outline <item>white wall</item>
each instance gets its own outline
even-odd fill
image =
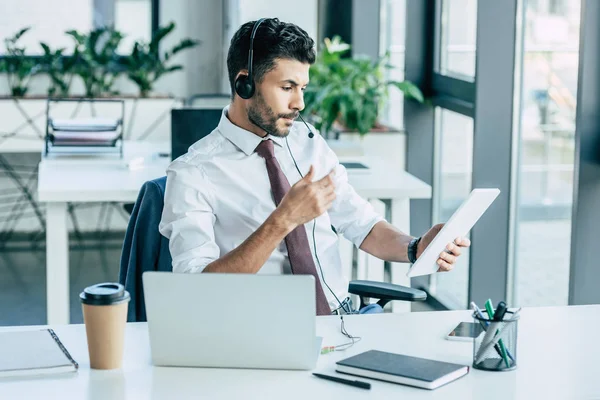
[[[245,22],[263,17],[275,17],[280,19],[281,21],[294,23],[306,31],[315,41],[317,37],[317,16],[318,4],[317,0],[291,1],[293,0],[264,0],[260,1],[252,0],[239,0],[239,4],[240,20],[242,24]]]
[[[208,0],[162,0],[160,4],[160,22],[162,26],[173,20],[177,26],[171,37],[165,38],[165,46],[171,47],[184,37],[202,40],[200,46],[184,52],[173,60],[184,65],[184,69],[165,77],[157,83],[157,90],[179,96],[188,96],[199,93],[219,93],[221,75],[224,69],[222,40],[223,32],[223,6],[222,1]]]
[[[227,75],[226,66],[226,60],[227,52],[231,38],[237,29],[244,23],[265,17],[278,18],[282,21],[296,24],[303,29],[317,42],[318,35],[318,0],[308,0],[301,2],[286,0],[223,0],[225,5],[223,46],[224,50],[223,59],[223,63],[224,67],[221,79],[221,90],[225,93],[229,93],[230,88]]]

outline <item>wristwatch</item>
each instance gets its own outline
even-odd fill
[[[417,237],[419,238],[414,238],[409,242],[407,252],[408,258],[410,263],[415,263],[417,259],[417,248],[419,243],[421,239],[421,237]]]

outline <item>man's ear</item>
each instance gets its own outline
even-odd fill
[[[248,74],[248,70],[247,69],[243,69],[241,70],[240,70],[236,76],[235,80],[236,80],[241,76],[246,76],[247,78]]]

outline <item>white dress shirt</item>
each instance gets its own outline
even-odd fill
[[[265,161],[255,151],[262,138],[231,123],[227,116],[228,106],[223,111],[218,127],[207,136],[191,146],[187,153],[172,162],[168,168],[164,209],[158,230],[168,239],[173,262],[173,271],[179,273],[199,273],[209,264],[239,246],[260,227],[276,207],[272,194]],[[369,203],[358,195],[348,182],[346,171],[320,134],[311,126],[315,137],[309,139],[307,127],[295,121],[287,139],[269,135],[265,137],[273,140],[277,159],[291,186],[301,179],[287,146],[286,140],[303,176],[307,173],[312,163],[315,169],[315,180],[321,179],[335,168],[336,199],[329,210],[316,219],[315,239],[312,234],[314,220],[305,225],[317,272],[341,301],[348,295],[348,280],[343,274],[338,245],[338,237],[331,227],[359,247],[376,223],[382,220]],[[258,272],[268,274],[291,274],[285,241],[283,240]],[[326,286],[322,285],[331,308],[338,309],[338,303]],[[314,246],[315,241],[323,275],[320,274]]]

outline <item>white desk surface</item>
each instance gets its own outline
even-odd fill
[[[164,176],[171,157],[157,158],[157,152],[170,152],[170,145],[166,143],[124,142],[124,159],[86,159],[78,158],[44,159],[40,162],[38,184],[38,197],[40,202],[94,202],[111,201],[134,202],[142,185],[145,181]],[[431,197],[431,187],[413,176],[404,171],[388,171],[382,163],[373,162],[373,173],[349,173],[349,180],[359,194],[366,198],[408,198],[415,199]],[[127,162],[137,157],[145,157],[146,161],[142,169],[130,170],[127,166]]]
[[[461,400],[556,399],[599,399],[600,395],[597,368],[600,351],[597,338],[600,325],[600,305],[589,306],[535,308],[523,309],[518,332],[517,370],[507,372],[489,372],[472,369],[467,376],[433,391],[361,378],[372,382],[372,390],[365,390],[315,378],[310,371],[291,371],[152,367],[151,363],[147,327],[145,323],[127,324],[125,353],[123,369],[112,371],[93,371],[89,368],[84,325],[54,326],[58,336],[81,366],[77,374],[22,380],[0,380],[0,397],[10,399],[50,398],[71,399],[194,399],[199,398],[222,399],[368,399],[457,399]],[[445,340],[444,336],[459,320],[469,320],[469,311],[440,312],[349,316],[345,318],[347,330],[364,339],[349,350],[320,356],[316,371],[334,374],[334,361],[371,349],[375,349],[471,365],[472,344]],[[340,323],[338,317],[317,317],[317,334],[324,337],[324,345],[343,343],[345,339],[339,332]],[[32,327],[8,327],[0,329],[30,329]]]

